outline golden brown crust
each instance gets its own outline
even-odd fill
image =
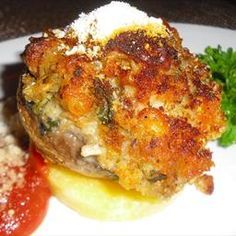
[[[209,195],[213,193],[214,189],[214,186],[213,177],[205,174],[206,175],[201,176],[195,180],[195,185],[197,188],[198,189],[202,192]]]
[[[218,137],[224,129],[225,121],[224,115],[220,108],[221,98],[221,88],[210,79],[211,75],[207,67],[185,48],[181,46],[181,41],[176,30],[165,23],[169,33],[167,37],[151,37],[143,30],[122,32],[108,41],[98,54],[94,56],[88,53],[76,53],[72,55],[67,55],[67,50],[73,48],[75,42],[67,37],[59,39],[53,35],[32,41],[25,51],[25,62],[30,72],[22,76],[22,85],[19,89],[19,109],[26,129],[37,146],[50,160],[61,164],[85,174],[119,178],[119,183],[127,189],[136,189],[145,195],[170,196],[181,189],[187,182],[193,182],[211,168],[213,164],[210,151],[204,147],[207,141]],[[69,144],[61,141],[61,136],[76,129],[77,145],[77,155],[66,155],[73,152]],[[206,183],[207,189],[213,189],[213,182],[203,177],[201,183]],[[40,133],[39,126],[42,122],[44,126],[44,134]],[[83,163],[90,162],[91,166],[84,170]],[[90,43],[86,47],[92,50],[95,46]],[[26,108],[27,104],[31,104],[30,109]]]

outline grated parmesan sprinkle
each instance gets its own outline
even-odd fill
[[[59,46],[58,50],[65,50],[65,55],[68,56],[75,54],[86,54],[89,58],[93,58],[98,57],[101,50],[101,44],[103,44],[113,37],[118,33],[120,33],[126,30],[132,30],[145,29],[151,36],[160,35],[164,37],[169,33],[163,22],[161,18],[149,17],[145,12],[141,11],[136,8],[131,6],[127,3],[122,2],[118,1],[112,1],[111,3],[103,6],[94,10],[87,14],[81,13],[78,18],[74,22],[67,26],[65,30],[58,29],[52,30],[55,36],[60,39],[64,37],[71,37],[77,39],[77,45],[70,48],[66,48],[66,45]]]
[[[108,37],[116,30],[120,28],[124,28],[129,27],[135,25],[142,26],[150,24],[154,24],[157,26],[163,25],[162,19],[153,17],[149,17],[145,12],[141,11],[134,7],[132,7],[127,3],[122,2],[118,1],[114,1],[109,4],[102,6],[87,14],[83,13],[80,14],[78,19],[73,22],[70,26],[74,31],[78,38],[80,42],[86,42],[89,36],[93,38],[91,39],[98,40],[102,40],[107,37]]]
[[[20,146],[18,142],[18,138],[23,135],[23,130],[19,122],[15,107],[13,104],[16,101],[13,99],[9,99],[4,102],[0,102],[0,211],[6,201],[7,195],[9,194],[14,186],[20,187],[24,182],[25,170],[25,166],[27,158],[27,154]]]

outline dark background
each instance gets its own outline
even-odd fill
[[[102,0],[98,1],[86,0],[58,0],[54,1],[46,0],[0,0],[0,41],[24,35],[41,31],[47,28],[62,27],[68,24],[76,18],[81,11],[87,12],[110,1]],[[236,0],[180,0],[176,1],[172,0],[129,0],[128,2],[132,4],[154,16],[161,16],[169,21],[191,23],[217,26],[234,29],[236,29]]]

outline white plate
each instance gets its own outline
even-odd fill
[[[236,235],[236,145],[226,149],[218,147],[215,143],[210,143],[210,147],[213,152],[213,159],[216,165],[211,172],[214,177],[215,189],[213,195],[209,196],[203,194],[199,192],[192,186],[187,186],[167,207],[153,215],[140,220],[123,222],[102,222],[86,218],[71,210],[59,202],[55,198],[51,198],[48,214],[41,225],[33,235],[109,235],[207,235]],[[193,52],[197,53],[202,52],[205,47],[209,45],[213,46],[222,45],[223,48],[232,47],[236,50],[236,31],[212,27],[187,24],[171,24],[178,29],[183,40],[183,44]],[[1,54],[0,61],[0,77],[7,66],[14,64],[20,61],[19,53],[23,51],[25,45],[28,41],[28,36],[0,43],[0,50]],[[4,95],[0,90],[0,96]]]

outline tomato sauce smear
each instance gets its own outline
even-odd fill
[[[7,235],[22,236],[26,236],[31,234],[39,225],[42,221],[47,211],[48,206],[49,198],[51,194],[48,183],[46,178],[47,170],[47,166],[44,161],[40,154],[36,151],[34,147],[30,147],[30,155],[27,161],[26,166],[25,180],[23,186],[19,187],[14,187],[7,197],[7,201],[4,206],[4,209],[0,210],[0,235],[3,236]]]

